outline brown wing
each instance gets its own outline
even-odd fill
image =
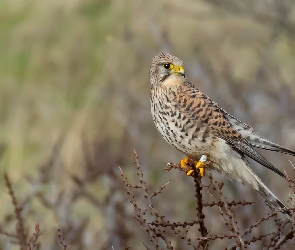
[[[195,121],[195,123],[202,127],[208,127],[210,131],[213,135],[226,141],[229,145],[240,153],[249,157],[256,161],[262,165],[270,169],[279,175],[285,178],[284,174],[276,168],[254,149],[248,140],[243,137],[231,124],[226,117],[226,113],[214,102],[206,95],[201,92],[197,89],[192,86],[189,82],[187,85],[182,87],[182,91],[175,97],[178,104],[178,108],[181,113],[185,113],[186,117],[191,120]]]

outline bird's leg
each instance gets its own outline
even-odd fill
[[[195,167],[197,168],[195,169],[199,169],[200,176],[203,177],[205,174],[205,166],[204,166],[207,160],[207,156],[206,155],[202,155],[200,159],[197,163]]]
[[[202,155],[200,159],[195,166],[196,169],[199,169],[199,174],[202,178],[204,176],[205,168],[204,166],[207,160],[207,156],[206,155]],[[187,172],[187,176],[193,175],[191,174],[195,171],[193,170],[191,170]]]
[[[207,156],[206,155],[202,155],[199,161],[194,166],[194,168],[199,170],[199,174],[202,178],[204,176],[205,166],[204,166],[207,160]],[[189,166],[191,162],[191,159],[187,157],[180,161],[180,166],[184,169],[188,169]],[[195,170],[191,169],[187,172],[187,176],[188,176],[192,175]]]

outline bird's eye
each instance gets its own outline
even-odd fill
[[[169,63],[167,64],[165,64],[162,66],[166,69],[172,69],[173,68],[173,64]]]

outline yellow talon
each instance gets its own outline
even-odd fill
[[[196,165],[195,167],[197,168],[201,168],[201,167],[204,163],[201,161],[199,161]]]
[[[200,159],[195,166],[195,168],[199,170],[199,174],[201,178],[202,177],[205,175],[205,168],[203,166],[207,160],[207,156],[206,155],[202,155]],[[187,157],[183,159],[182,159],[180,163],[181,167],[183,168],[187,168],[189,161],[190,161],[188,157]],[[193,174],[194,170],[189,170],[186,175],[189,176],[191,176]]]
[[[187,157],[183,159],[180,161],[180,167],[186,171],[188,171],[190,169],[189,162],[190,164],[190,159]]]
[[[188,176],[191,176],[194,172],[196,170],[191,169],[189,170],[187,169],[191,168],[190,163],[192,163],[192,161],[187,157],[180,161],[180,167],[184,169],[189,171],[185,174]],[[207,160],[207,156],[206,155],[202,155],[200,159],[195,166],[196,167],[194,168],[199,170],[199,174],[202,178],[205,174],[205,168],[203,166]]]
[[[187,166],[189,162],[189,158],[187,157],[185,158],[180,161],[180,163],[181,167],[186,168],[187,168]]]
[[[205,172],[205,168],[201,166],[204,165],[207,160],[207,156],[206,155],[202,155],[198,163],[196,164],[196,168],[200,169],[199,170],[199,173],[201,177],[203,177],[205,173],[203,172]]]
[[[201,177],[204,177],[205,173],[205,169],[202,167],[200,168],[199,169],[199,173]]]
[[[186,175],[189,176],[191,176],[194,171],[195,170],[189,170]]]

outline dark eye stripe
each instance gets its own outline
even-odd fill
[[[171,74],[169,73],[165,75],[164,75],[160,81],[162,82],[166,80]]]

